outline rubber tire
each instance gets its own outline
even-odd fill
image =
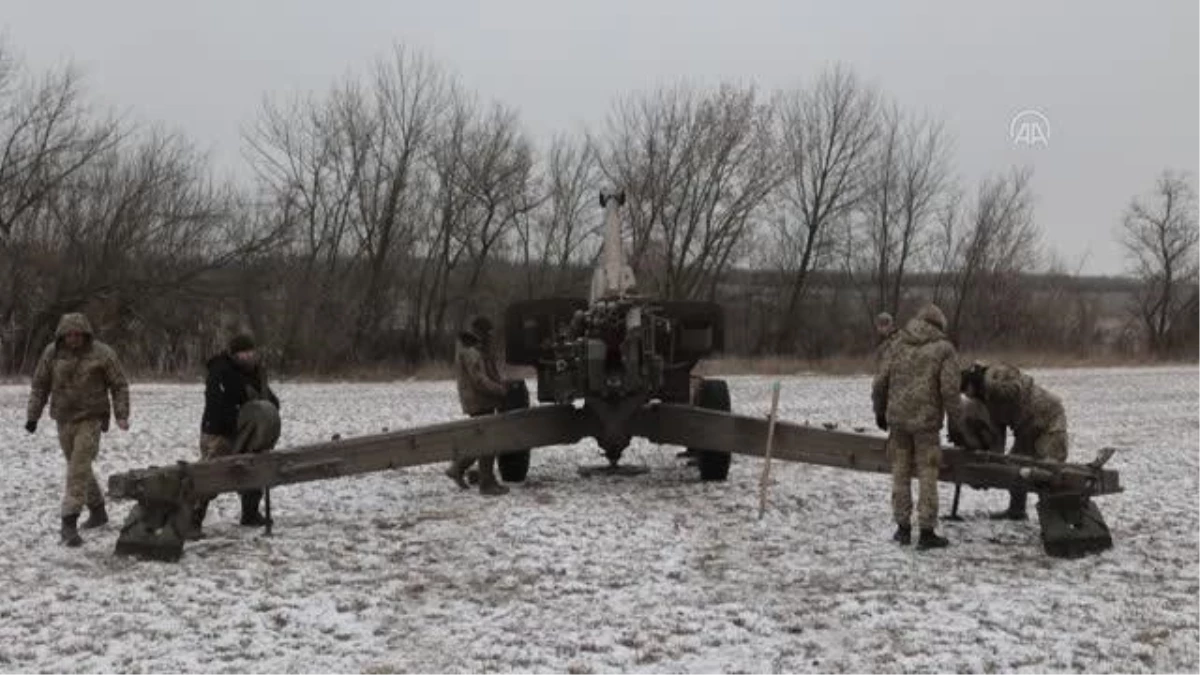
[[[694,454],[702,481],[726,481],[732,458],[731,453],[697,448],[688,448]],[[696,399],[696,406],[701,408],[731,412],[731,398],[726,380],[704,379],[699,384]]]
[[[529,470],[531,453],[529,449],[496,456],[496,460],[498,472],[502,481],[509,483],[519,483],[525,481]]]

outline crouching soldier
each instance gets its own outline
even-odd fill
[[[961,371],[956,350],[945,334],[946,319],[938,306],[930,304],[923,308],[900,333],[874,378],[872,390],[872,399],[878,427],[889,432],[888,450],[891,457],[893,481],[892,501],[893,513],[897,526],[893,539],[904,546],[912,542],[911,521],[913,508],[911,486],[912,473],[917,473],[919,487],[918,518],[920,533],[917,545],[922,549],[945,547],[949,542],[935,532],[938,509],[938,482],[941,456],[939,438],[944,418],[949,417],[950,429],[956,429],[961,417],[959,389]]]
[[[508,387],[500,377],[492,346],[492,323],[487,317],[479,316],[472,320],[469,330],[460,333],[456,346],[455,363],[457,389],[463,412],[472,417],[495,414],[503,404]],[[494,496],[506,494],[510,489],[498,482],[494,472],[495,455],[487,455],[479,458],[479,489],[481,494]],[[462,489],[469,489],[469,485],[465,479],[465,473],[475,460],[468,458],[453,461],[445,473]]]
[[[1030,457],[1044,461],[1065,462],[1068,454],[1068,437],[1065,410],[1060,398],[1035,383],[1033,378],[1012,365],[1001,363],[982,367],[982,377],[975,375],[975,380],[983,382],[981,388],[973,386],[967,395],[982,403],[998,438],[991,447],[1004,450],[1006,430],[1012,429],[1014,440],[1011,454]],[[990,515],[995,519],[1026,520],[1027,490],[1011,490],[1009,508]]]
[[[260,360],[252,337],[240,333],[230,340],[227,350],[211,358],[207,363],[205,402],[201,423],[200,449],[202,461],[238,454],[262,452],[272,448],[279,435],[279,400],[268,384],[265,369]],[[260,490],[240,491],[241,509],[240,524],[244,526],[262,526],[268,524],[258,509],[264,493]],[[206,498],[194,505],[192,537],[200,537],[209,502]]]
[[[128,383],[114,351],[107,345],[94,339],[92,327],[82,313],[69,313],[62,316],[56,330],[55,339],[42,353],[33,375],[27,409],[26,431],[35,434],[38,421],[48,401],[50,405],[50,417],[57,422],[58,439],[67,464],[66,488],[61,507],[61,542],[75,548],[84,542],[78,532],[78,519],[85,504],[90,512],[82,528],[98,527],[108,522],[104,499],[91,465],[98,454],[101,434],[109,429],[110,415],[115,416],[117,427],[128,431],[130,408]]]

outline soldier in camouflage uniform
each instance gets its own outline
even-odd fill
[[[918,522],[920,529],[918,549],[945,547],[949,543],[935,531],[938,508],[938,478],[941,458],[939,436],[944,416],[948,416],[951,428],[956,430],[960,417],[959,385],[960,370],[956,351],[944,333],[946,321],[940,309],[931,304],[923,308],[901,332],[873,380],[872,399],[878,427],[889,432],[888,445],[892,463],[893,484],[892,503],[897,529],[893,538],[903,545],[911,543],[911,523],[912,509],[911,480],[915,464],[919,485]]]
[[[115,352],[107,345],[95,339],[90,323],[82,313],[69,313],[62,316],[55,332],[55,339],[42,353],[33,375],[27,409],[26,431],[35,434],[38,421],[49,400],[50,416],[57,424],[59,442],[67,463],[66,487],[61,507],[61,541],[69,546],[76,547],[84,543],[78,531],[78,519],[83,507],[87,506],[89,515],[82,528],[98,527],[108,522],[104,499],[91,465],[98,454],[101,434],[109,429],[110,416],[115,416],[119,429],[128,430],[130,409],[128,384]]]
[[[207,363],[205,402],[201,423],[200,448],[202,461],[238,454],[266,451],[271,448],[255,445],[251,440],[261,435],[253,426],[265,424],[274,427],[274,438],[278,437],[278,420],[279,400],[268,384],[265,368],[260,361],[253,339],[248,334],[238,334],[229,341],[226,351],[211,358]],[[240,525],[256,527],[266,525],[266,520],[258,510],[264,494],[260,489],[240,492],[241,508]],[[241,415],[249,402],[266,401],[274,408],[274,419],[264,421],[259,419],[263,415]],[[198,538],[207,512],[209,501],[204,499],[194,507],[192,536]]]
[[[875,326],[877,337],[877,345],[875,351],[875,368],[878,370],[894,344],[899,333],[898,329],[895,327],[894,320],[891,314],[887,312],[882,312],[875,317]]]
[[[981,391],[973,388],[969,395],[983,404],[997,438],[992,448],[1003,453],[1006,431],[1011,428],[1014,438],[1011,453],[1035,458],[1044,461],[1065,462],[1068,454],[1068,439],[1066,415],[1061,399],[1035,383],[1032,377],[1009,364],[1000,363],[983,367]],[[1027,518],[1027,491],[1014,489],[1010,494],[1010,504],[1006,510],[991,515],[997,519],[1023,520]]]
[[[460,333],[456,346],[455,366],[458,396],[464,413],[472,417],[495,414],[503,404],[507,388],[500,376],[491,343],[492,322],[481,315],[472,320],[470,330]],[[510,490],[498,481],[494,473],[495,455],[479,457],[479,489],[481,494],[493,496],[505,494]],[[470,489],[464,475],[475,459],[460,459],[452,462],[446,473],[461,489]]]

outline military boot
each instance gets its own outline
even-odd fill
[[[937,535],[933,528],[922,528],[918,539],[917,546],[917,550],[924,550],[934,548],[942,548],[948,546],[949,542],[946,538]]]
[[[90,529],[100,527],[108,523],[109,518],[106,512],[105,503],[101,502],[97,505],[88,507],[89,513],[88,517],[81,526],[84,529]]]
[[[73,515],[62,516],[61,533],[61,543],[71,547],[78,547],[82,545],[83,541],[78,531],[77,526],[79,514],[71,514]]]
[[[206,516],[209,504],[209,500],[204,500],[196,503],[193,507],[192,515],[190,523],[190,530],[183,535],[185,540],[193,541],[200,540],[205,538],[202,527]]]
[[[481,495],[490,496],[500,496],[509,493],[509,488],[498,481],[494,472],[494,457],[486,457],[480,459],[479,474],[479,490]]]
[[[1027,492],[1023,490],[1012,490],[1010,493],[1010,503],[1007,509],[1003,511],[993,512],[989,514],[989,518],[993,520],[1009,520],[1020,521],[1028,519],[1026,506],[1027,500]]]
[[[898,525],[892,539],[901,545],[907,545],[911,544],[912,538],[912,525]]]
[[[263,495],[262,491],[258,490],[252,490],[239,493],[241,500],[241,513],[240,522],[241,526],[261,527],[266,525],[266,520],[260,512],[258,508]]]
[[[461,459],[451,461],[450,466],[446,469],[445,473],[461,490],[469,490],[470,486],[464,476],[469,466],[473,460]]]

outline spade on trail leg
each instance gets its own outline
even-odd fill
[[[193,528],[193,509],[196,501],[214,496],[198,494],[195,490],[187,462],[180,461],[176,472],[156,471],[157,467],[131,472],[123,478],[131,488],[137,503],[131,510],[122,527],[115,548],[116,554],[150,560],[174,562],[180,559],[186,538]],[[239,411],[238,432],[233,445],[234,457],[214,461],[229,461],[241,454],[254,454],[272,450],[280,437],[281,421],[277,409],[266,400],[254,400],[243,405]],[[250,489],[267,487],[250,485]]]

